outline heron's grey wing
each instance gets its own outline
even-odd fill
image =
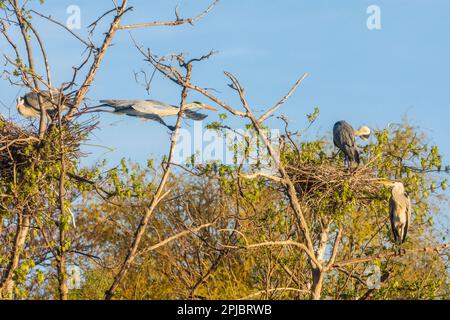
[[[160,101],[154,100],[142,100],[132,106],[134,109],[140,112],[147,113],[160,113],[158,112],[162,110],[161,115],[165,115],[163,111],[168,111],[172,109],[177,109],[177,107],[171,105]]]
[[[50,91],[46,91],[43,93],[44,99],[48,104],[49,105],[45,107],[50,111],[56,111],[61,104],[62,110],[66,110],[68,107],[68,105],[73,105],[73,101],[70,102],[67,96],[60,92],[55,92],[52,94],[50,94]]]
[[[100,103],[108,105],[112,107],[130,107],[135,104],[143,100],[99,100]]]
[[[163,119],[159,116],[155,114],[148,114],[142,113],[142,115],[140,115],[140,117],[151,120],[158,122],[161,124],[165,125],[163,126],[167,126],[167,125]]]
[[[333,137],[335,145],[340,148],[344,145],[349,145],[347,146],[354,147],[355,145],[355,140],[354,131],[352,127],[345,121],[339,121],[334,125],[333,130]]]
[[[165,123],[163,119],[159,116],[155,114],[147,113],[143,113],[138,111],[131,107],[127,108],[123,108],[119,113],[124,113],[128,115],[129,116],[137,117],[143,119],[152,120],[158,122],[173,131],[175,130],[175,127],[169,125]]]
[[[151,100],[146,100],[146,102],[151,104],[153,107],[158,108],[164,109],[177,108],[172,105],[156,100],[153,100],[149,99]]]
[[[40,111],[38,95],[36,92],[28,92],[24,97],[25,102],[26,106],[30,107],[38,111]],[[44,109],[45,108],[49,107],[48,106],[44,99],[42,99]]]
[[[341,148],[340,134],[339,132],[341,129],[341,122],[336,122],[333,128],[333,141],[336,147]]]
[[[197,112],[190,110],[186,110],[182,113],[188,118],[196,121],[200,121],[206,118],[207,116],[207,115]]]
[[[115,109],[115,112],[120,113],[124,113],[128,114],[128,111],[133,108],[134,105],[140,101],[138,100],[100,100],[99,102],[106,106],[110,107]],[[132,116],[131,114],[128,115]]]
[[[393,233],[394,239],[395,242],[398,243],[399,236],[398,231],[396,228],[394,220],[396,214],[397,206],[392,196],[389,201],[389,213],[390,217],[391,227]]]
[[[47,90],[40,92],[41,100],[43,107],[48,111],[56,110],[59,103],[62,103],[64,109],[66,108],[65,103],[67,99],[62,93],[56,92],[52,94]],[[24,98],[27,105],[38,111],[40,111],[38,94],[34,92],[31,92],[26,94]]]
[[[170,129],[172,131],[176,130],[174,129],[176,128],[165,123],[165,122],[161,117],[155,114],[143,114],[143,118],[151,120],[156,121]]]
[[[333,139],[334,143],[347,157],[351,161],[353,161],[359,164],[360,162],[359,154],[356,148],[355,141],[355,137],[353,128],[345,121],[339,121],[334,125],[333,132]]]
[[[344,122],[339,133],[340,135],[340,139],[343,145],[347,145],[351,147],[355,147],[355,137],[353,128],[348,124],[349,123]]]
[[[408,230],[411,220],[411,202],[409,197],[407,193],[405,193],[406,209],[406,224],[404,228],[404,233],[403,237],[402,242],[405,242]]]

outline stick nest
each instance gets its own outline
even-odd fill
[[[39,140],[38,135],[33,128],[24,128],[11,121],[0,116],[0,177],[3,182],[9,181],[12,182],[16,179],[24,169],[45,166],[54,166],[61,162],[60,133],[58,129],[55,125],[50,125],[43,140]],[[88,134],[96,125],[88,122],[83,124],[74,124],[70,123],[63,125],[63,150],[65,161],[70,162],[79,158],[84,155],[80,151],[80,143],[86,138]]]
[[[317,206],[323,201],[327,201],[326,207],[332,206],[335,207],[337,203],[343,202],[351,198],[357,198],[360,204],[367,204],[377,196],[378,196],[382,187],[377,181],[376,174],[370,164],[362,164],[357,168],[350,170],[336,163],[330,159],[319,164],[315,163],[304,163],[298,164],[294,162],[287,164],[287,172],[294,183],[298,194],[302,202]]]

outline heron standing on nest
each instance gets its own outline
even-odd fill
[[[100,107],[106,106],[114,109],[113,113],[120,114],[127,114],[125,115],[156,121],[173,131],[176,130],[174,126],[167,125],[162,118],[164,117],[176,115],[180,112],[180,107],[153,100],[101,100],[102,105]],[[183,111],[183,115],[188,118],[197,121],[205,119],[207,115],[190,110],[195,109],[216,110],[216,109],[200,102],[194,102],[184,105]]]
[[[41,91],[39,95],[35,92],[28,93],[23,96],[18,98],[17,101],[16,107],[18,111],[23,117],[30,118],[34,118],[40,116],[41,110],[39,103],[39,96],[40,94],[42,106],[51,117],[54,114],[58,111],[59,106],[61,106],[63,111],[67,110],[70,107],[71,103],[67,97],[63,94],[59,92]]]
[[[346,162],[350,168],[353,163],[360,164],[360,157],[356,145],[355,141],[355,137],[359,137],[364,140],[366,140],[370,137],[371,131],[367,126],[362,126],[359,130],[354,130],[351,125],[344,121],[340,121],[334,124],[333,131],[333,139],[334,145],[340,149],[344,154]]]

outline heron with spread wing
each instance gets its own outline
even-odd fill
[[[157,121],[171,130],[175,130],[175,127],[166,124],[162,118],[164,117],[176,115],[180,112],[180,107],[154,100],[101,100],[100,103],[102,103],[101,107],[106,106],[114,109],[113,113],[120,114],[124,114],[131,116],[149,120]],[[194,109],[216,110],[216,109],[200,102],[194,102],[184,105],[183,114],[186,118],[198,121],[205,119],[207,115],[191,110]]]

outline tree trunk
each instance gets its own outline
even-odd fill
[[[66,195],[65,182],[66,170],[66,166],[62,122],[62,111],[61,100],[58,106],[58,117],[60,152],[60,160],[61,168],[59,180],[59,203],[60,211],[59,234],[59,248],[57,251],[58,255],[57,259],[57,266],[59,289],[59,300],[68,300],[68,294],[67,277],[66,268],[66,239],[67,241],[66,232],[66,213],[64,200]]]
[[[324,272],[318,267],[320,266],[316,266],[312,268],[312,278],[311,295],[311,299],[316,300],[320,300],[321,296],[322,289],[324,277]],[[329,222],[323,228],[320,237],[320,242],[316,252],[316,256],[319,263],[323,266],[324,264],[324,257],[327,245],[328,238],[329,234]]]
[[[322,286],[323,284],[324,274],[321,270],[317,268],[313,268],[312,270],[312,274],[313,282],[311,289],[311,299],[314,300],[320,300],[321,298]]]
[[[9,262],[4,275],[0,283],[0,298],[5,299],[12,299],[13,295],[14,281],[13,279],[14,273],[18,266],[20,261],[20,257],[30,228],[30,216],[26,215],[20,214],[18,218],[17,230],[14,241],[14,245]]]
[[[3,228],[3,216],[0,216],[0,239],[1,239]]]
[[[66,269],[66,259],[64,254],[62,254],[57,260],[58,275],[59,291],[59,299],[62,300],[67,300],[68,298],[67,274]]]

